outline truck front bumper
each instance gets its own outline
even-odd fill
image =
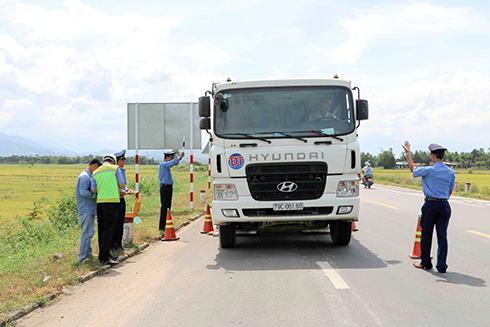
[[[219,225],[234,222],[262,222],[295,221],[299,222],[303,221],[322,220],[343,220],[358,221],[360,197],[338,197],[334,194],[325,194],[320,198],[315,200],[275,201],[256,201],[250,196],[240,196],[239,200],[235,201],[213,201],[211,212],[213,223]],[[274,210],[274,203],[297,203],[302,201],[303,205],[303,210],[277,211]],[[230,215],[234,210],[237,215]],[[350,211],[346,213],[341,212]]]

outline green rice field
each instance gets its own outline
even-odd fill
[[[59,292],[64,286],[78,283],[78,278],[91,271],[99,269],[100,265],[96,256],[98,252],[97,229],[92,242],[95,257],[79,263],[77,259],[81,231],[76,213],[75,188],[77,177],[87,165],[10,165],[0,164],[0,319],[8,312],[17,309],[30,302],[46,303],[45,296]],[[141,222],[134,224],[134,239],[128,250],[139,248],[144,242],[152,242],[161,235],[158,229],[160,206],[158,172],[158,165],[140,167],[140,196],[142,203],[138,216]],[[207,165],[194,166],[194,209],[189,209],[190,187],[189,165],[179,165],[172,168],[174,180],[174,192],[172,204],[172,217],[175,225],[205,211],[205,204],[200,204],[200,189],[206,190],[206,203],[211,203],[212,195],[208,189],[208,176]],[[126,173],[129,187],[135,189],[135,166],[126,166]],[[127,212],[131,212],[134,204],[134,195],[127,198]],[[62,259],[53,260],[54,253],[62,254]],[[45,276],[51,277],[48,281],[44,281]]]
[[[456,180],[456,186],[453,194],[457,194],[461,196],[471,197],[490,200],[490,171],[486,170],[459,170],[455,170]],[[403,187],[418,189],[422,189],[422,185],[421,178],[414,179],[408,168],[406,169],[395,169],[391,170],[379,169],[374,169],[373,173],[375,182],[385,184],[395,185]],[[471,183],[472,191],[471,193],[465,193],[465,183]]]
[[[77,177],[87,165],[38,165],[20,164],[18,165],[0,165],[0,223],[17,221],[19,216],[26,216],[33,208],[33,203],[45,197],[43,207],[54,205],[63,194],[74,194]],[[187,197],[175,198],[175,207],[184,209],[189,206],[189,165],[181,167],[177,166],[173,168],[173,172],[175,183],[175,193],[187,193]],[[207,189],[207,171],[194,172],[194,183],[195,199],[199,200],[200,188]],[[140,181],[158,178],[158,165],[146,166],[139,166]],[[134,187],[135,171],[135,166],[125,166],[126,172],[129,187]],[[194,207],[198,209],[204,208],[195,202]],[[129,206],[134,202],[128,197]],[[155,182],[156,192],[159,186]],[[143,203],[142,210],[147,207]]]

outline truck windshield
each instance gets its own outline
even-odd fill
[[[216,135],[225,138],[246,138],[251,135],[256,137],[273,138],[296,137],[313,137],[348,134],[354,131],[355,126],[351,94],[349,89],[342,87],[294,87],[272,88],[225,90],[220,92],[223,99],[220,103],[216,102],[214,125]]]

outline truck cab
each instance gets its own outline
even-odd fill
[[[334,78],[329,79],[287,79],[213,82],[210,95],[199,98],[200,127],[210,134],[211,175],[213,179],[213,190],[212,215],[213,223],[219,226],[220,243],[223,248],[233,247],[236,242],[236,231],[287,230],[321,229],[329,226],[333,244],[347,245],[351,239],[352,222],[358,220],[360,198],[359,194],[360,148],[357,139],[358,121],[368,119],[368,101],[355,99],[350,81]]]

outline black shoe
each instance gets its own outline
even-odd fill
[[[117,261],[118,257],[117,255],[112,255],[111,253],[110,258],[110,260]]]
[[[103,261],[103,264],[106,265],[107,265],[107,264],[112,266],[115,265],[119,264],[119,262],[112,259],[110,259],[106,261]]]
[[[446,270],[441,269],[437,269],[438,272],[441,273],[446,273]]]

